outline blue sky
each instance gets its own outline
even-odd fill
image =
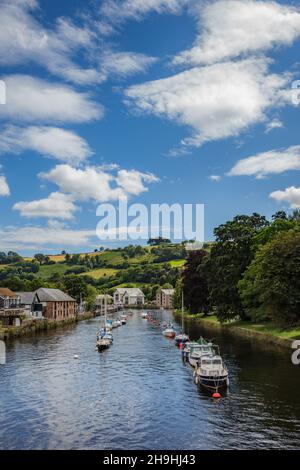
[[[126,196],[132,203],[180,203],[205,204],[205,239],[213,239],[213,228],[240,213],[259,212],[269,217],[279,209],[291,210],[300,207],[299,170],[300,166],[299,120],[300,110],[291,84],[299,79],[300,9],[293,1],[219,0],[210,2],[199,0],[106,0],[100,1],[0,0],[1,29],[0,34],[0,77],[6,85],[6,105],[0,105],[0,209],[0,250],[12,249],[23,253],[71,251],[88,251],[103,244],[95,236],[97,205],[104,202],[116,204],[119,196]]]

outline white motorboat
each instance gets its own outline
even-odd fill
[[[142,311],[141,314],[142,318],[146,318],[145,319],[148,317],[148,313],[144,311]]]
[[[215,394],[221,389],[226,389],[229,385],[229,376],[227,368],[222,359],[220,355],[205,355],[200,358],[194,373],[194,377],[195,383],[201,386]]]
[[[116,328],[122,325],[122,324],[121,320],[117,319],[113,321],[112,326],[114,328]]]
[[[170,323],[166,326],[167,327],[163,329],[162,334],[166,337],[170,338],[174,338],[176,335],[176,331],[174,329],[172,324]]]
[[[210,355],[214,355],[215,353],[213,348],[213,344],[207,342],[201,338],[201,342],[197,343],[197,346],[194,346],[190,348],[189,357],[188,359],[190,364],[192,367],[196,367],[199,361],[202,357],[203,356]]]
[[[127,316],[126,314],[122,314],[120,318],[122,325],[125,325],[127,322]]]

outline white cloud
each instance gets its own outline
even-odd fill
[[[157,58],[144,55],[145,54],[130,52],[119,52],[107,51],[102,54],[100,61],[101,61],[101,72],[103,80],[107,79],[110,75],[125,78],[133,74],[144,72],[153,64],[157,61]]]
[[[214,182],[219,182],[221,180],[221,176],[219,175],[211,175],[210,174],[209,179]]]
[[[0,107],[0,118],[28,121],[49,122],[53,121],[58,122],[74,122],[79,123],[101,118],[103,114],[103,109],[101,105],[94,103],[88,93],[80,93],[68,86],[49,82],[45,80],[37,79],[27,75],[11,75],[3,78],[6,84],[6,105]]]
[[[274,130],[275,129],[283,128],[284,126],[283,122],[278,119],[273,119],[273,120],[268,123],[267,122],[266,131],[264,132],[268,133]]]
[[[191,127],[193,131],[193,136],[182,143],[199,146],[205,142],[238,135],[252,125],[267,120],[267,112],[270,108],[291,102],[291,96],[287,90],[290,79],[289,75],[268,74],[269,61],[264,58],[253,58],[237,62],[227,62],[204,67],[197,67],[167,78],[129,87],[125,92],[127,104],[142,113],[155,115]]]
[[[178,14],[182,9],[182,7],[190,2],[190,0],[120,0],[122,1],[114,0],[105,0],[101,8],[101,14],[108,19],[110,23],[121,23],[126,20],[131,19],[140,20],[146,15],[153,12],[160,14],[165,13]]]
[[[142,193],[148,191],[148,188],[144,186],[144,182],[152,183],[160,181],[157,177],[150,173],[148,174],[133,170],[129,171],[125,170],[119,170],[117,176],[116,181],[124,190],[126,194],[134,195],[138,195]]]
[[[154,175],[141,173],[136,171],[119,170],[116,177],[115,175],[104,171],[100,168],[94,167],[87,167],[83,169],[78,169],[74,168],[69,165],[57,165],[47,173],[41,173],[40,177],[57,185],[60,191],[72,195],[73,199],[83,201],[92,199],[98,202],[104,202],[116,200],[127,195],[138,195],[148,189],[143,185],[143,181],[151,183],[159,180]]]
[[[18,154],[27,150],[32,150],[45,156],[73,164],[77,164],[82,162],[93,154],[86,141],[73,132],[54,127],[42,127],[32,126],[27,128],[23,128],[14,126],[7,126],[0,135],[0,154],[11,153]]]
[[[200,65],[213,63],[246,54],[270,49],[277,45],[291,45],[300,35],[300,10],[292,6],[280,4],[274,1],[238,0],[220,0],[203,4],[198,7],[197,13],[199,24],[199,35],[192,49],[180,53],[173,61],[176,64]]]
[[[55,192],[50,194],[47,198],[42,199],[28,202],[19,202],[13,205],[13,209],[18,210],[23,217],[45,217],[50,218],[70,220],[74,217],[74,212],[78,209],[73,202],[70,196],[57,192]]]
[[[0,228],[0,246],[2,250],[15,249],[19,250],[44,248],[46,246],[56,246],[60,249],[63,247],[89,246],[96,235],[94,230],[72,230],[71,228],[54,226],[48,226],[9,227]]]
[[[32,10],[38,6],[38,2],[14,2],[2,0],[0,7],[1,26],[0,33],[0,64],[5,65],[16,65],[31,62],[36,63],[44,67],[53,74],[60,76],[66,79],[77,83],[84,84],[97,82],[99,78],[99,72],[93,67],[80,67],[73,60],[77,53],[82,50],[86,53],[93,47],[94,35],[92,31],[87,27],[78,27],[69,20],[64,18],[58,18],[53,28],[45,28],[34,18]]]
[[[0,197],[3,196],[9,196],[10,194],[10,190],[5,177],[6,176],[0,175]]]
[[[291,170],[300,170],[300,146],[293,146],[286,149],[268,151],[238,161],[228,174],[228,176],[241,176],[245,175],[250,176],[255,176],[258,180],[270,174],[279,174]]]
[[[282,191],[280,190],[270,193],[270,197],[275,200],[283,203],[285,202],[289,204],[291,209],[296,209],[300,208],[300,188],[297,188],[293,186],[288,188]]]

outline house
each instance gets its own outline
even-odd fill
[[[11,309],[20,308],[20,296],[16,293],[15,293],[8,288],[6,288],[0,287],[0,308],[3,309]]]
[[[40,312],[46,318],[52,320],[63,320],[73,318],[76,316],[77,308],[76,300],[67,294],[58,289],[46,288],[41,288],[35,291],[34,304],[34,312]]]
[[[20,305],[24,310],[27,317],[34,318],[43,318],[42,311],[35,311],[34,307],[35,305],[35,292],[17,292],[17,294],[20,298]]]
[[[113,295],[115,305],[124,306],[135,306],[144,305],[145,301],[145,296],[141,289],[137,288],[117,288]]]
[[[166,309],[172,309],[173,307],[173,298],[175,290],[176,289],[159,289],[156,294],[156,304],[158,308],[162,307]]]
[[[25,314],[25,311],[21,308],[20,301],[20,296],[16,293],[12,291],[8,288],[4,288],[0,287],[0,320],[3,326],[20,326],[22,322],[22,318]]]

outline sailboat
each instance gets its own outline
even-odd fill
[[[108,349],[111,345],[113,341],[113,338],[111,332],[107,329],[106,324],[107,326],[107,299],[105,295],[105,309],[104,328],[101,329],[97,336],[97,341],[96,345],[99,352],[101,352],[106,349]]]
[[[180,347],[182,348],[182,347],[185,343],[189,341],[189,336],[186,334],[184,334],[184,295],[182,290],[182,326],[181,333],[175,336],[175,344]]]

